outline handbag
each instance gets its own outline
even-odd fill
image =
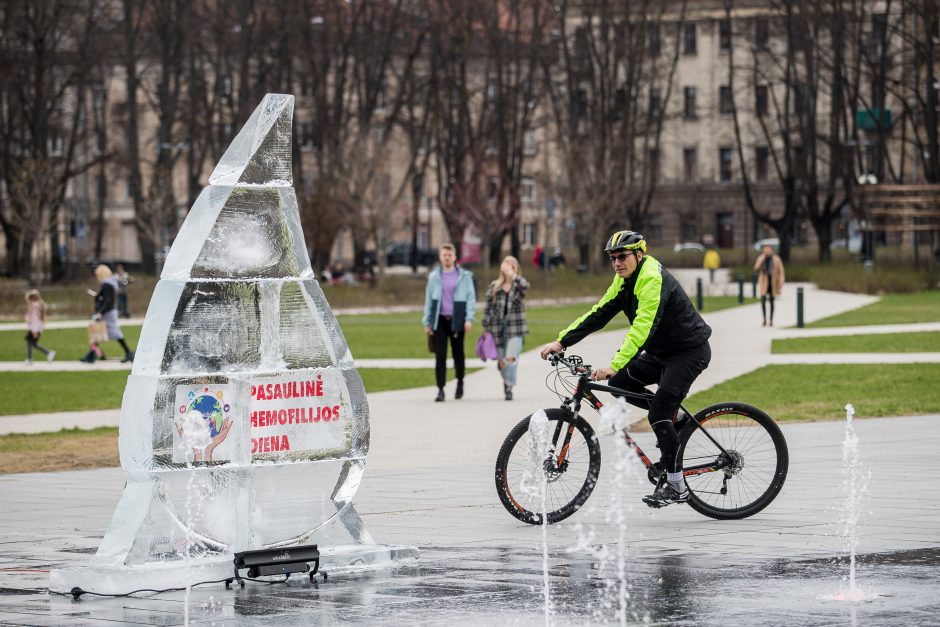
[[[475,352],[476,356],[485,362],[487,359],[492,360],[498,359],[498,351],[492,334],[488,332],[483,332],[478,339]]]
[[[108,335],[107,326],[104,321],[93,321],[88,326],[88,341],[92,344],[96,344],[108,341]]]

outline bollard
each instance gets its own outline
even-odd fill
[[[738,273],[738,303],[740,304],[744,302],[744,278],[743,274]]]
[[[752,298],[757,298],[757,293],[758,273],[756,272],[752,272],[751,279],[752,294]]]
[[[802,287],[797,287],[797,298],[796,302],[797,306],[797,328],[804,328],[804,292]]]
[[[702,312],[703,308],[703,287],[702,278],[696,278],[696,304],[698,311]]]

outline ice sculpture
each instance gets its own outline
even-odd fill
[[[136,357],[123,399],[119,443],[127,486],[90,569],[53,572],[51,590],[67,590],[77,584],[88,590],[113,593],[141,587],[156,588],[178,585],[183,562],[196,568],[199,577],[210,579],[231,575],[234,551],[320,542],[324,564],[366,563],[416,555],[414,550],[375,546],[350,502],[361,480],[369,444],[369,413],[365,391],[340,328],[312,272],[303,239],[291,173],[292,95],[267,94],[221,159],[187,217],[173,245],[147,311]],[[199,447],[188,436],[194,421],[204,429]],[[196,498],[199,507],[187,507]]]

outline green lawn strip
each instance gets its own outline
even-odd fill
[[[925,352],[940,352],[940,332],[907,332],[843,336],[825,336],[787,339],[776,339],[772,341],[772,353],[902,353]]]
[[[348,315],[339,316],[339,321],[351,350],[355,358],[418,358],[428,356],[420,312]],[[525,350],[537,347],[554,340],[558,333],[591,308],[592,303],[527,308],[527,320],[529,332],[525,339]],[[704,307],[706,312],[712,312],[738,305],[737,298],[733,297],[706,297]],[[466,342],[467,351],[472,352],[481,330],[482,304],[478,304],[477,320]],[[618,314],[608,325],[606,329],[626,329],[628,325],[626,317]]]
[[[807,327],[834,327],[885,324],[896,324],[930,322],[940,322],[940,290],[932,290],[924,292],[907,294],[890,294],[882,296],[878,302],[841,314],[809,323]]]
[[[106,436],[116,438],[118,434],[118,427],[99,427],[91,429],[81,429],[77,428],[63,429],[56,432],[31,433],[27,434],[19,433],[8,434],[0,436],[0,454],[19,453],[35,453],[51,452],[49,448],[63,440],[71,440],[82,438]]]
[[[77,361],[88,351],[87,328],[69,328],[67,329],[47,329],[42,335],[39,342],[43,347],[57,352],[56,361]],[[26,359],[25,326],[23,330],[0,332],[0,361],[22,361]],[[121,326],[128,344],[133,350],[137,347],[141,327],[137,325]],[[121,359],[124,351],[116,341],[109,341],[100,346],[109,359]],[[46,357],[34,350],[33,360],[40,361]]]
[[[420,312],[341,315],[338,319],[354,357],[362,359],[393,358],[419,358],[428,356]],[[530,308],[526,313],[530,332],[526,339],[526,350],[553,341],[558,333],[591,308],[590,302],[555,306]],[[57,360],[76,361],[88,350],[86,328],[46,330],[39,342],[45,347],[57,351]],[[21,361],[25,359],[25,330],[0,332],[0,361]],[[704,312],[712,312],[738,305],[736,296],[705,297]],[[467,353],[472,353],[477,338],[481,332],[482,304],[478,304],[477,321],[466,342]],[[126,325],[122,329],[130,346],[137,348],[141,326]],[[119,345],[114,341],[103,344],[103,349],[109,358],[121,359],[123,353]],[[608,329],[627,328],[627,319],[619,314],[608,324]],[[44,356],[35,353],[34,359],[39,360]]]
[[[116,409],[120,407],[128,375],[127,371],[90,371],[88,372],[6,372],[0,378],[0,395],[5,401],[0,408],[0,415],[21,415],[73,411]],[[434,385],[434,368],[363,368],[359,370],[368,393]],[[454,378],[452,369],[448,374],[448,381]],[[471,373],[479,369],[470,368],[466,372]]]
[[[832,420],[844,419],[846,403],[853,403],[858,417],[899,416],[940,412],[940,386],[935,385],[940,378],[940,364],[820,364],[816,365],[769,365],[690,396],[685,405],[695,412],[714,403],[733,401],[748,403],[763,409],[777,421]]]

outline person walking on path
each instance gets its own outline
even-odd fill
[[[709,271],[709,280],[710,284],[714,284],[715,280],[715,272],[720,266],[720,257],[718,251],[713,247],[709,247],[704,254],[703,267]]]
[[[456,266],[456,252],[453,244],[442,244],[439,249],[440,266],[431,271],[428,278],[423,319],[426,334],[433,337],[436,358],[435,374],[438,391],[435,401],[440,402],[445,400],[447,345],[449,340],[451,345],[457,382],[454,399],[463,398],[463,381],[465,370],[465,356],[464,347],[465,335],[471,330],[476,306],[476,298],[472,272]]]
[[[95,297],[95,311],[93,318],[97,321],[104,321],[107,328],[107,339],[118,341],[125,353],[122,363],[133,362],[134,354],[127,344],[125,340],[118,321],[118,311],[116,307],[116,297],[118,290],[118,284],[109,267],[103,264],[96,267],[95,274],[100,284],[99,290]],[[80,360],[87,363],[94,363],[96,357],[106,358],[97,345],[93,343],[92,349]]]
[[[48,362],[52,362],[57,352],[45,348],[38,343],[45,326],[45,304],[38,290],[32,289],[25,294],[26,307],[25,318],[27,329],[25,339],[27,347],[27,354],[26,363],[30,365],[33,363],[33,348],[45,354]]]
[[[762,252],[754,264],[754,270],[758,272],[758,292],[760,296],[763,321],[763,326],[773,326],[774,308],[774,299],[780,296],[784,285],[785,279],[784,265],[780,257],[774,253],[771,245],[765,244],[762,248]],[[766,309],[769,300],[769,317]]]
[[[497,366],[502,376],[505,400],[509,401],[513,399],[512,389],[516,382],[518,363],[524,337],[528,331],[526,321],[524,299],[529,284],[521,275],[520,264],[514,256],[506,256],[501,264],[499,277],[491,283],[487,292],[482,325],[485,332],[492,333],[498,352]]]
[[[122,264],[116,264],[115,273],[118,289],[117,296],[117,306],[119,317],[126,318],[130,318],[131,315],[128,306],[128,300],[127,289],[130,283],[133,282],[133,278],[127,272]]]

